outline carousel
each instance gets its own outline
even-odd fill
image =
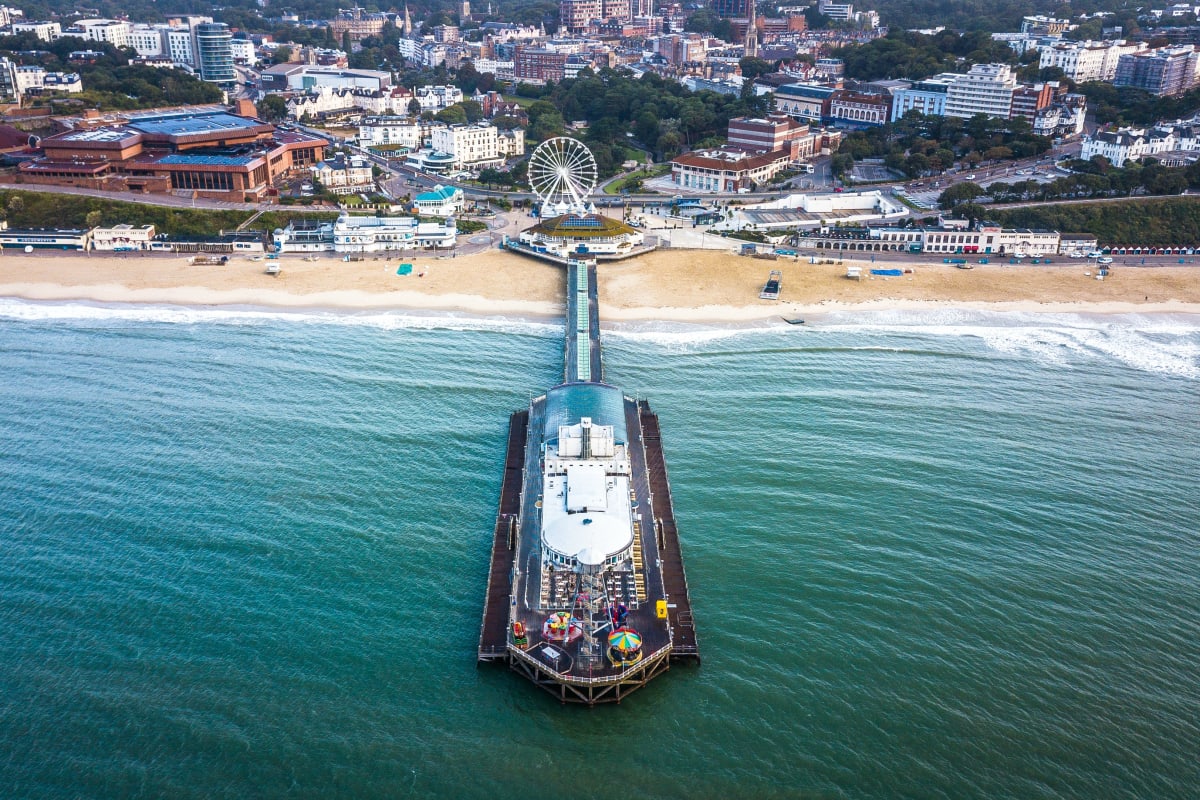
[[[642,659],[642,639],[635,629],[622,626],[608,635],[608,659],[614,666],[623,667],[633,666]]]
[[[583,627],[579,620],[570,613],[566,612],[555,612],[546,618],[542,628],[542,636],[544,640],[560,643],[570,643],[575,641],[583,635]]]

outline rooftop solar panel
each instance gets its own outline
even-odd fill
[[[222,112],[208,114],[192,115],[173,115],[131,120],[128,126],[144,133],[157,133],[171,135],[179,135],[251,128],[260,124],[253,120]]]
[[[222,166],[242,166],[255,160],[256,156],[228,156],[184,154],[170,154],[159,159],[159,164],[166,164]]]

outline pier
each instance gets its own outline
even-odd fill
[[[567,264],[563,383],[531,401],[529,409],[511,415],[504,476],[495,528],[477,661],[502,662],[563,702],[587,704],[617,702],[682,660],[700,663],[699,650],[657,416],[646,402],[627,396],[604,382],[596,262],[571,259]],[[558,566],[547,558],[544,539],[557,529],[542,525],[589,525],[598,531],[622,515],[631,544],[603,562],[588,560],[589,568]],[[595,511],[574,512],[564,493],[577,491],[571,471],[587,464],[608,473],[608,499]],[[570,455],[562,438],[583,424],[609,437],[609,456],[591,456],[586,443],[581,455]],[[608,653],[608,635],[631,630],[641,641],[636,657],[615,660]],[[578,624],[581,638],[553,638],[545,625],[556,614]],[[614,608],[623,610],[629,622],[607,622]],[[543,502],[557,504],[553,513]]]
[[[500,496],[499,510],[494,531],[488,582],[478,652],[479,661],[505,660],[507,656],[507,627],[512,581],[513,558],[516,550],[516,537],[519,515],[529,414],[525,409],[513,413],[510,417],[508,444]]]

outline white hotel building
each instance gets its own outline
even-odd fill
[[[1097,81],[1110,82],[1115,78],[1118,62],[1121,55],[1134,53],[1144,49],[1144,45],[1127,43],[1123,41],[1102,42],[1092,41],[1083,42],[1063,42],[1041,48],[1039,68],[1056,67],[1062,69],[1065,76],[1076,82],[1090,82]]]
[[[363,148],[380,147],[398,148],[403,147],[409,150],[418,150],[422,143],[421,123],[418,119],[410,117],[379,117],[368,119],[360,125],[357,140],[358,145]]]
[[[453,158],[452,169],[479,168],[502,165],[508,156],[524,154],[524,130],[502,131],[486,123],[471,124],[458,124],[435,127],[431,130],[430,145],[433,151],[449,154]]]
[[[456,223],[451,219],[441,222],[420,222],[416,217],[379,217],[342,215],[334,222],[293,221],[287,228],[274,230],[273,240],[277,253],[299,252],[376,253],[394,251],[409,251],[423,248],[448,249],[456,244]]]
[[[1005,119],[1010,117],[1013,94],[1017,86],[1017,79],[1010,66],[1003,64],[977,64],[947,87],[945,116],[970,118],[978,114]]]

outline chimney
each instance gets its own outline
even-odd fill
[[[253,101],[245,98],[240,98],[236,100],[234,107],[234,115],[242,117],[253,118],[257,117],[258,112],[256,106]]]

